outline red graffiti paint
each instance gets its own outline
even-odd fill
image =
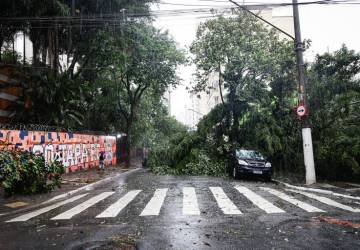
[[[20,149],[43,155],[47,162],[56,160],[62,163],[66,167],[66,171],[74,171],[77,169],[87,169],[91,167],[95,167],[99,165],[99,153],[103,151],[105,154],[105,165],[116,165],[116,136],[105,136],[82,134],[77,134],[62,132],[26,131],[28,130],[0,130],[0,147],[7,147]]]

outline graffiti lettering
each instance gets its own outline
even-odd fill
[[[86,169],[91,166],[97,166],[99,163],[98,159],[100,152],[105,152],[105,165],[116,164],[116,159],[115,155],[116,149],[116,138],[113,136],[106,136],[88,135],[59,132],[31,131],[19,130],[0,130],[0,148],[1,145],[9,147],[23,149],[44,156],[46,162],[58,161],[62,163],[64,167],[71,169],[75,169],[79,167]]]

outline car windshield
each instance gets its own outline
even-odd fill
[[[260,160],[264,160],[264,158],[260,152],[252,150],[244,150],[240,149],[242,150],[236,150],[236,156],[237,158],[248,159]]]

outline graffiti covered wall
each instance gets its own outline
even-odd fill
[[[23,149],[38,154],[43,154],[47,162],[57,160],[62,162],[67,172],[79,169],[86,169],[100,165],[99,164],[99,152],[105,151],[105,165],[116,165],[116,137],[112,136],[89,135],[68,133],[64,132],[49,132],[20,130],[0,130],[0,137],[1,147],[7,147]]]

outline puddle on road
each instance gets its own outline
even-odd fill
[[[112,249],[121,250],[134,250],[136,249],[135,245],[123,244],[119,245],[113,242],[97,241],[93,241],[95,242],[90,242],[79,245],[71,249],[76,250],[114,250]]]

